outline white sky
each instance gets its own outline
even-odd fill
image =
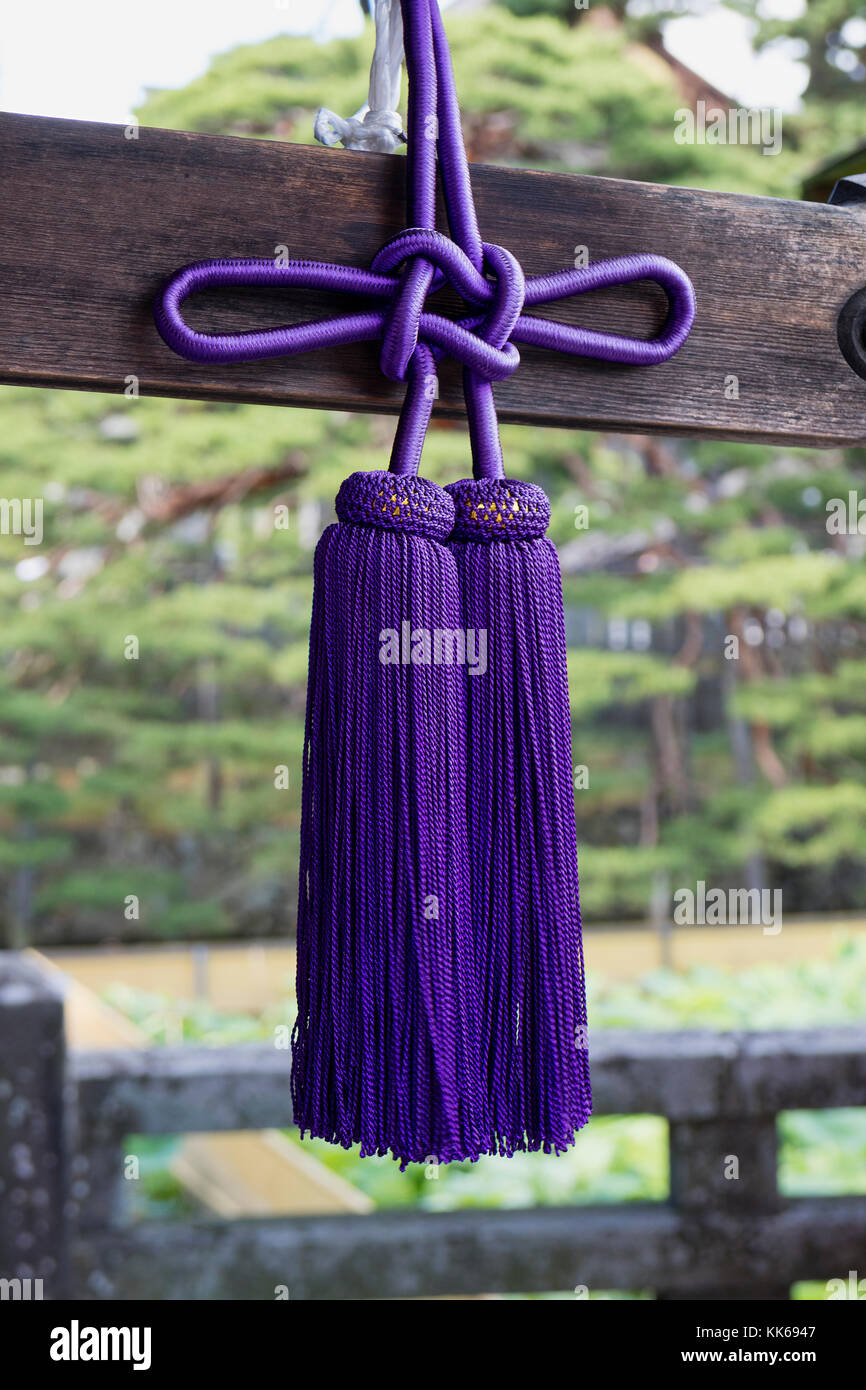
[[[0,14],[0,108],[10,111],[109,122],[127,122],[145,87],[180,87],[205,70],[210,57],[239,43],[260,41],[280,33],[306,33],[322,39],[358,32],[362,23],[357,0],[146,0],[141,4],[126,4],[121,0],[9,0]],[[756,62],[748,47],[746,21],[712,5],[706,17],[677,19],[669,27],[666,40],[673,54],[746,105],[778,106],[791,110],[803,85],[803,70],[787,56],[768,56]],[[777,12],[801,5],[803,0],[765,0]]]

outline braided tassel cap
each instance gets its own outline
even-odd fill
[[[540,487],[522,481],[488,478],[460,481],[447,489],[455,504],[455,524],[450,545],[459,572],[464,627],[487,632],[487,672],[467,679],[468,810],[471,906],[482,993],[482,1042],[495,1151],[508,1155],[517,1150],[563,1151],[591,1114],[584,977],[579,905],[571,742],[561,578],[556,549],[545,535],[550,516],[549,501]]]

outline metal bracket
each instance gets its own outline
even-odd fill
[[[852,369],[862,378],[866,379],[866,287],[855,292],[842,307],[837,322],[837,338],[841,352]],[[828,200],[830,204],[841,206],[866,205],[866,173],[846,176],[836,182]]]

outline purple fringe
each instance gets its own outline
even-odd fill
[[[404,1163],[473,1159],[490,1147],[490,1128],[479,1054],[480,997],[468,899],[464,670],[455,664],[381,663],[381,633],[457,628],[461,625],[456,566],[443,542],[453,523],[453,506],[444,491],[421,479],[376,472],[356,474],[344,483],[336,503],[340,522],[327,530],[316,549],[303,783],[297,973],[298,1016],[293,1035],[292,1095],[295,1121],[302,1132],[345,1146],[360,1143],[363,1155],[390,1153]]]
[[[508,1155],[518,1150],[564,1151],[592,1113],[577,866],[570,717],[560,568],[555,547],[545,536],[550,507],[544,492],[533,484],[497,479],[460,481],[447,489],[455,502],[456,522],[450,546],[459,572],[464,628],[487,629],[488,670],[467,680],[468,805],[472,912],[482,994],[482,1042],[495,1151]]]

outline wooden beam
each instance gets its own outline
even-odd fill
[[[214,257],[271,256],[284,245],[289,255],[361,266],[403,225],[404,162],[398,158],[144,128],[128,139],[123,127],[3,114],[0,118],[2,222],[0,229],[0,382],[122,393],[126,377],[137,377],[142,394],[394,412],[403,393],[380,375],[374,344],[286,359],[221,366],[192,365],[174,356],[157,336],[150,313],[154,294],[167,275],[187,262]],[[564,174],[474,166],[473,183],[483,235],[512,249],[530,275],[573,265],[576,247],[587,246],[591,260],[643,250],[675,258],[694,279],[699,316],[690,340],[673,361],[655,368],[629,368],[524,348],[521,369],[495,389],[502,419],[530,423],[800,443],[819,447],[866,442],[866,382],[845,362],[835,337],[839,310],[866,281],[866,216],[859,210]],[[252,291],[203,296],[189,308],[194,326],[222,330],[291,322],[332,312],[348,301],[306,293],[276,296]],[[583,297],[543,311],[570,322],[646,335],[658,328],[665,308],[658,289],[642,285]],[[449,363],[444,370],[439,415],[460,416],[459,372]],[[724,385],[736,377],[739,396]]]

